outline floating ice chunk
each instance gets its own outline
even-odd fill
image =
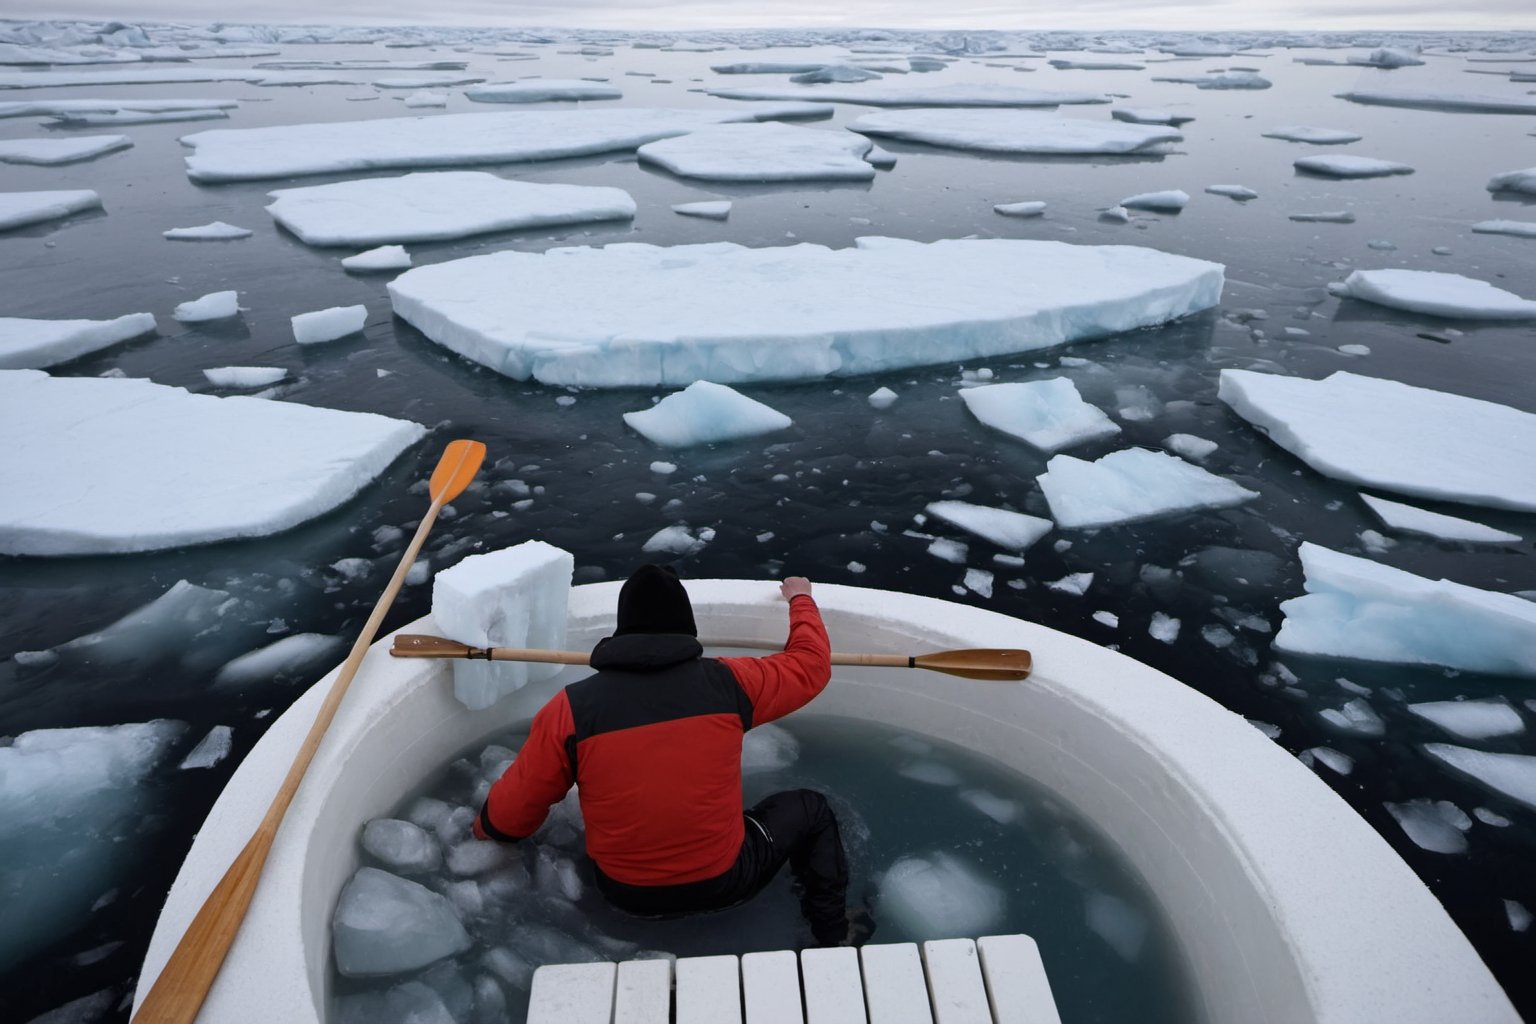
[[[890,169],[897,165],[896,155],[878,146],[872,146],[868,152],[864,155],[864,159],[873,166],[880,169]]]
[[[445,860],[448,872],[454,876],[463,877],[479,876],[506,862],[507,854],[500,845],[471,838],[448,847]]]
[[[362,991],[336,997],[336,1024],[372,1024],[379,1021],[408,1021],[412,1024],[456,1024],[454,1016],[444,1003],[441,994],[422,981],[409,981],[381,991]]]
[[[1474,223],[1470,229],[1475,233],[1500,234],[1525,238],[1536,238],[1536,222],[1508,220],[1488,220]]]
[[[1217,443],[1191,434],[1175,433],[1163,439],[1164,446],[1184,458],[1197,462],[1202,461],[1219,448]]]
[[[365,272],[384,271],[409,268],[412,264],[410,254],[400,245],[384,245],[341,259],[341,265],[347,270],[353,272]]]
[[[612,85],[581,80],[543,79],[529,79],[509,82],[493,82],[471,85],[464,90],[465,97],[477,102],[498,103],[533,103],[557,101],[610,100],[623,98],[622,90]]]
[[[680,215],[699,217],[707,219],[724,220],[728,217],[733,205],[731,201],[725,200],[692,202],[672,205],[671,209]]]
[[[962,565],[966,562],[968,555],[968,545],[944,538],[933,539],[927,549],[927,553],[942,560],[953,564]]]
[[[1411,495],[1536,512],[1536,416],[1499,404],[1340,371],[1320,381],[1241,370],[1222,370],[1218,395],[1225,404],[1316,470],[1337,479]]]
[[[888,409],[897,399],[897,394],[889,388],[883,386],[867,396],[867,400],[872,407],[878,410]]]
[[[1233,184],[1220,184],[1208,186],[1203,190],[1207,193],[1226,196],[1238,201],[1247,201],[1257,198],[1259,194],[1255,191],[1245,186]]]
[[[1022,552],[1030,547],[1054,527],[1050,520],[1015,512],[953,500],[929,503],[925,509],[927,513],[1010,551]]]
[[[65,139],[20,139],[0,140],[0,162],[8,163],[51,166],[87,160],[132,146],[132,142],[125,135],[100,135],[96,136],[81,136]]]
[[[446,93],[427,90],[419,90],[404,97],[403,102],[404,106],[411,108],[425,108],[446,107],[449,98]]]
[[[1180,631],[1181,623],[1179,619],[1171,617],[1162,612],[1154,612],[1149,623],[1148,632],[1153,638],[1166,644],[1171,644],[1175,642]]]
[[[1137,124],[1157,124],[1177,127],[1195,119],[1191,116],[1179,115],[1165,109],[1143,108],[1116,108],[1111,111],[1112,119]]]
[[[1006,825],[1020,818],[1023,809],[1016,801],[998,796],[987,791],[971,789],[961,791],[958,795],[960,800],[999,824]]]
[[[1145,70],[1145,65],[1127,62],[1097,61],[1087,60],[1053,59],[1048,61],[1049,65],[1059,70]]]
[[[1271,87],[1272,83],[1257,72],[1231,70],[1209,72],[1199,76],[1173,76],[1153,77],[1152,81],[1188,84],[1194,84],[1197,88],[1222,90],[1235,89],[1266,89]]]
[[[572,385],[686,384],[703,378],[719,383],[860,374],[943,361],[978,359],[1156,324],[1216,304],[1222,284],[1222,266],[1143,248],[1074,246],[1054,241],[978,239],[927,242],[861,237],[854,248],[835,250],[809,244],[754,249],[723,242],[665,247],[637,243],[552,249],[542,254],[508,251],[416,268],[389,283],[394,310],[444,346],[514,378]]]
[[[1525,731],[1524,722],[1517,711],[1503,698],[1490,700],[1425,702],[1407,705],[1408,711],[1429,721],[1461,739],[1476,740],[1519,734]]]
[[[123,123],[131,123],[136,114],[149,119],[157,119],[163,115],[193,119],[198,116],[225,117],[224,109],[238,107],[238,101],[233,99],[193,100],[128,98],[115,97],[98,99],[61,99],[0,102],[0,118],[16,117],[47,116],[70,118],[88,114],[111,116],[120,115]]]
[[[1023,440],[1046,452],[1116,435],[1121,428],[1099,409],[1083,400],[1071,379],[1061,377],[1043,380],[986,385],[965,389],[959,393],[970,412],[985,425]]]
[[[985,570],[967,567],[963,579],[964,588],[984,598],[991,598],[993,589],[994,577],[992,572]]]
[[[1045,201],[1024,201],[1018,202],[994,205],[993,209],[997,213],[1008,216],[1023,217],[1035,217],[1043,215],[1047,205]]]
[[[335,307],[299,314],[291,317],[291,325],[296,342],[301,345],[329,342],[362,331],[366,321],[366,307],[360,304],[346,307]]]
[[[231,225],[221,221],[215,221],[208,224],[193,227],[175,228],[162,232],[163,237],[174,240],[189,240],[194,241],[239,239],[248,237],[253,234],[252,230]]]
[[[370,83],[378,89],[419,90],[451,87],[465,85],[471,85],[483,81],[483,78],[441,74],[436,75],[394,76],[376,78]],[[336,79],[330,84],[345,84]]]
[[[1326,211],[1315,213],[1296,213],[1288,215],[1290,220],[1300,222],[1355,223],[1356,218],[1353,212],[1346,211]]]
[[[744,774],[785,769],[796,762],[799,755],[799,742],[794,736],[782,727],[770,723],[756,726],[743,735],[741,767]]]
[[[893,920],[904,933],[932,939],[953,938],[987,934],[1003,917],[1007,902],[1007,893],[964,861],[944,851],[924,855],[902,857],[888,869],[880,882],[878,914]]]
[[[644,144],[636,151],[642,163],[658,165],[675,174],[698,179],[739,183],[812,180],[871,180],[876,170],[862,158],[872,147],[870,140],[848,132],[807,128],[776,123],[759,124],[726,124],[704,128],[684,135]]]
[[[1036,476],[1058,525],[1067,528],[1093,528],[1199,509],[1230,507],[1257,497],[1258,493],[1162,452],[1134,448],[1117,451],[1090,462],[1059,453],[1048,462],[1046,473]]]
[[[1033,112],[1002,110],[970,110],[916,109],[862,115],[847,126],[853,132],[957,149],[1020,154],[1069,155],[1145,153],[1159,153],[1184,137],[1177,130],[1167,127],[1049,116]]]
[[[1109,103],[1109,97],[1102,93],[1034,90],[1004,85],[958,83],[945,86],[844,85],[707,89],[705,93],[720,98],[742,100],[792,100],[825,103],[850,103],[874,106],[925,107],[1053,107],[1065,104]]]
[[[155,330],[157,325],[154,316],[148,313],[132,313],[110,320],[49,320],[0,317],[0,369],[42,369],[97,351]]]
[[[681,391],[668,396],[649,409],[622,414],[626,424],[654,443],[667,447],[683,447],[727,441],[756,436],[788,428],[793,422],[789,417],[726,386],[700,380]]]
[[[1130,213],[1125,207],[1117,205],[1100,211],[1099,217],[1101,220],[1119,223],[1127,223],[1130,219]]]
[[[1348,58],[1348,63],[1388,69],[1424,65],[1425,61],[1404,50],[1390,47],[1380,47],[1363,56],[1352,56]]]
[[[1416,800],[1404,803],[1388,803],[1384,805],[1411,841],[1421,848],[1431,852],[1454,855],[1466,852],[1467,843],[1463,833],[1471,827],[1471,819],[1454,804],[1448,801]]]
[[[418,874],[437,870],[442,860],[441,851],[435,838],[420,826],[410,821],[397,819],[382,818],[369,821],[362,830],[361,843],[364,850],[392,871],[410,874]]]
[[[1319,713],[1319,717],[1338,730],[1347,734],[1371,737],[1383,736],[1386,726],[1380,717],[1363,697],[1358,697],[1347,702],[1338,709],[1325,709]]]
[[[1507,172],[1496,175],[1491,179],[1486,187],[1489,192],[1510,191],[1536,195],[1536,167]]]
[[[1095,574],[1087,572],[1071,573],[1063,578],[1047,583],[1048,589],[1077,596],[1083,595],[1092,583]]]
[[[1452,112],[1536,114],[1536,98],[1482,94],[1470,94],[1424,91],[1368,90],[1353,90],[1335,94],[1336,98],[1367,105],[1380,105]]]
[[[336,636],[314,633],[302,633],[284,637],[266,646],[242,655],[225,664],[214,677],[214,688],[236,687],[298,679],[307,681],[341,653],[344,643]]]
[[[239,315],[238,292],[231,290],[209,293],[197,299],[178,304],[173,311],[173,318],[181,322],[199,322],[227,318]]]
[[[929,785],[948,787],[958,785],[961,781],[961,775],[951,766],[935,760],[918,760],[905,765],[897,770],[897,775]]]
[[[229,755],[232,742],[232,729],[226,725],[216,725],[206,734],[178,766],[181,769],[197,769],[213,767]]]
[[[27,480],[29,486],[0,488],[0,554],[70,555],[151,550],[275,533],[329,511],[353,496],[426,432],[420,425],[373,414],[344,412],[240,397],[216,398],[134,379],[56,378],[31,370],[0,370],[0,433],[9,443],[0,447],[0,479]],[[56,467],[68,464],[73,471],[59,474]],[[177,502],[166,504],[167,493],[176,493]]]
[[[1436,665],[1495,674],[1536,676],[1536,605],[1516,597],[1443,580],[1434,581],[1388,566],[1305,542],[1299,547],[1307,593],[1279,605],[1285,618],[1273,644],[1277,650],[1395,663]]]
[[[1119,622],[1119,617],[1114,613],[1104,610],[1099,610],[1092,613],[1092,618],[1097,622],[1111,629],[1118,628]]]
[[[619,188],[510,181],[484,171],[417,172],[394,178],[371,178],[269,192],[275,201],[266,208],[279,223],[310,245],[369,245],[378,243],[446,240],[487,232],[632,218],[637,207],[628,193]]]
[[[1335,295],[1354,298],[1408,311],[1440,316],[1473,319],[1536,319],[1536,301],[1524,299],[1487,282],[1450,273],[1396,269],[1354,271],[1344,282],[1331,285],[1329,291]]]
[[[679,110],[648,108],[597,108],[584,110],[472,113],[207,131],[184,136],[180,141],[194,150],[186,159],[188,176],[205,182],[249,180],[307,174],[554,159],[633,149],[645,143],[724,122],[774,119],[785,114],[804,114],[804,105],[746,110]]]
[[[1435,760],[1483,785],[1532,809],[1536,809],[1536,756],[1519,754],[1491,753],[1448,744],[1431,743],[1423,746],[1424,751]]]
[[[432,609],[435,623],[450,637],[475,647],[562,648],[565,638],[567,597],[574,565],[572,554],[540,541],[529,541],[497,551],[469,557],[438,573],[434,581]],[[467,707],[476,710],[487,707],[530,682],[546,680],[559,672],[559,666],[522,663],[454,661],[454,695]]]
[[[1361,357],[1371,355],[1371,350],[1368,346],[1357,344],[1346,344],[1338,346],[1338,351],[1344,354],[1348,355]]]
[[[1350,757],[1329,747],[1316,747],[1303,751],[1298,757],[1310,767],[1315,762],[1323,764],[1339,775],[1348,775],[1352,773],[1355,761]]]
[[[1523,933],[1528,929],[1533,919],[1532,913],[1522,904],[1517,901],[1507,899],[1503,901],[1506,912],[1506,916],[1512,930],[1518,933]]]
[[[1108,894],[1095,892],[1088,895],[1086,902],[1086,922],[1089,928],[1125,961],[1134,962],[1138,959],[1149,931],[1149,924],[1144,915],[1126,902]]]
[[[1362,494],[1362,501],[1388,526],[1397,531],[1421,534],[1447,540],[1477,543],[1518,543],[1522,540],[1520,536],[1465,519],[1432,512],[1412,506]]]
[[[852,83],[879,79],[883,77],[880,73],[862,68],[846,65],[829,65],[792,75],[790,81],[801,84]]]
[[[1133,195],[1121,200],[1118,205],[1130,209],[1139,209],[1166,212],[1180,212],[1188,203],[1191,197],[1183,190],[1167,190]]]
[[[375,868],[363,867],[347,882],[340,895],[333,923],[334,951],[338,971],[349,977],[400,973],[413,970],[467,949],[472,942],[446,898],[416,883]]]
[[[62,190],[52,191],[0,192],[0,231],[66,217],[84,210],[100,208],[102,204],[98,194],[91,190]]]
[[[1287,126],[1263,133],[1263,137],[1320,145],[1336,145],[1359,141],[1364,137],[1358,133],[1346,130],[1303,126]]]
[[[1414,173],[1414,168],[1406,164],[1356,155],[1341,154],[1303,157],[1292,163],[1297,169],[1323,175],[1342,178],[1362,178]]]

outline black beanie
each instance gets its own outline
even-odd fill
[[[671,568],[648,564],[635,571],[622,587],[618,599],[616,636],[628,634],[682,634],[697,636],[697,629],[690,600],[675,571]]]

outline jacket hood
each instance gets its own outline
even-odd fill
[[[642,672],[655,671],[702,657],[703,647],[694,635],[656,633],[652,634],[629,634],[606,637],[595,646],[589,659],[590,666],[595,669]]]

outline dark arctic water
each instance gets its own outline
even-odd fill
[[[713,541],[676,564],[684,576],[760,578],[786,574],[943,597],[1027,618],[1114,646],[1267,726],[1291,753],[1327,746],[1354,759],[1352,773],[1318,772],[1394,846],[1447,906],[1526,1015],[1536,1015],[1535,939],[1512,904],[1536,910],[1536,812],[1435,767],[1420,746],[1450,737],[1404,709],[1414,701],[1505,696],[1531,722],[1526,681],[1277,655],[1269,648],[1281,601],[1301,593],[1300,539],[1364,555],[1360,531],[1379,528],[1350,487],[1323,478],[1246,426],[1214,397],[1219,369],[1251,366],[1317,378],[1340,367],[1534,410],[1532,327],[1435,320],[1328,297],[1325,286],[1355,269],[1391,266],[1461,272],[1536,297],[1536,241],[1469,233],[1477,219],[1536,219],[1536,202],[1492,197],[1483,187],[1492,174],[1536,164],[1531,118],[1365,107],[1332,98],[1338,90],[1371,86],[1523,95],[1530,87],[1474,74],[1460,54],[1397,71],[1299,65],[1291,58],[1340,52],[1274,49],[1270,54],[1149,64],[1147,71],[1057,71],[1038,59],[967,58],[905,84],[984,82],[1104,90],[1194,116],[1174,154],[1154,158],[1008,159],[890,144],[900,162],[866,186],[721,187],[677,179],[618,156],[488,168],[521,180],[624,186],[641,206],[635,221],[411,246],[417,265],[482,252],[616,241],[846,244],[867,233],[927,240],[975,235],[1141,244],[1227,264],[1222,307],[1159,329],[976,365],[945,364],[855,379],[741,388],[794,418],[791,430],[754,440],[666,454],[625,428],[619,414],[648,406],[656,389],[572,392],[508,380],[447,353],[390,313],[383,276],[351,277],[336,262],[352,250],[312,249],[275,227],[263,209],[268,189],[353,176],[199,187],[185,178],[177,136],[206,128],[386,117],[406,113],[394,97],[352,103],[368,86],[273,88],[213,83],[120,87],[115,95],[240,98],[230,121],[122,127],[135,148],[60,169],[0,165],[0,190],[96,188],[106,211],[0,235],[0,313],[36,317],[109,317],[146,309],[160,316],[159,334],[53,369],[64,375],[123,373],[211,394],[204,367],[281,364],[293,375],[279,399],[409,418],[436,429],[354,500],[331,514],[273,538],[120,558],[0,559],[0,738],[32,730],[175,719],[187,727],[154,773],[123,795],[125,815],[59,823],[60,870],[0,868],[0,894],[55,889],[47,916],[4,925],[22,938],[0,970],[0,1019],[24,1021],[80,998],[74,1018],[121,1020],[159,906],[191,838],[229,773],[319,666],[239,689],[210,685],[220,665],[289,632],[354,636],[400,550],[378,527],[412,527],[425,506],[418,486],[449,438],[479,437],[491,450],[485,470],[429,540],[431,567],[536,537],[574,552],[579,582],[623,577],[653,532],[673,524],[716,530]],[[912,520],[930,500],[952,497],[1044,515],[1038,451],[978,426],[956,395],[965,375],[986,368],[1001,382],[1064,375],[1122,424],[1122,437],[1073,449],[1083,459],[1186,431],[1221,443],[1205,466],[1262,494],[1241,508],[1047,536],[1018,570],[992,563],[989,544]],[[442,47],[286,46],[289,58],[469,58],[473,75],[609,78],[626,89],[620,104],[718,106],[698,85],[780,84],[778,77],[712,76],[710,63],[808,58],[805,49],[677,53],[617,46],[612,56],[582,57],[565,44],[514,44],[537,59],[504,61]],[[1536,590],[1532,544],[1470,548],[1402,535],[1378,560],[1424,575],[1504,591]],[[100,630],[182,581],[228,594],[222,616],[161,623],[125,644],[69,649],[52,662],[10,658]],[[1259,137],[1287,123],[1354,129],[1366,140],[1339,150],[1411,163],[1415,175],[1343,182],[1296,174],[1290,161],[1324,149]],[[1418,800],[1449,801],[1469,815],[1464,854],[1440,854],[1415,846],[1384,806]],[[293,343],[287,318],[298,312],[361,301],[370,311],[364,336],[304,350]],[[1130,225],[1100,222],[1097,211],[1134,192],[1180,187],[1195,197],[1179,216],[1139,214]],[[1275,83],[1271,90],[1218,92],[1149,79],[1235,65],[1257,67]],[[241,317],[199,328],[169,319],[174,304],[226,287],[240,290]],[[970,566],[997,572],[990,597],[964,589],[965,567],[934,558],[912,530],[968,542]],[[215,724],[233,727],[233,753],[213,769],[175,770],[183,754]],[[159,232],[218,219],[254,229],[254,237],[231,243],[168,243]],[[1383,721],[1379,736],[1340,731],[1323,717],[1359,692]],[[727,222],[677,217],[669,204],[724,196],[736,202]],[[1532,516],[1434,505],[1531,538]],[[428,611],[429,586],[404,591],[385,628]],[[33,118],[0,120],[0,138],[56,137],[59,131]],[[991,204],[1030,199],[1051,203],[1043,220],[1000,218]],[[1292,223],[1288,212],[1353,209],[1353,225]],[[66,853],[111,847],[103,869],[72,875]],[[1200,191],[1212,183],[1244,183],[1261,195],[1246,205]],[[1183,621],[1171,645],[1146,633],[1155,610]],[[1076,571],[1095,574],[1082,597],[1044,586]],[[1536,754],[1530,732],[1471,746]],[[85,97],[89,89],[17,91],[6,98]],[[901,398],[876,412],[864,397],[884,385]],[[374,564],[363,577],[331,568],[352,557]],[[474,105],[450,89],[449,113],[502,108]],[[827,129],[863,112],[840,104]],[[1370,347],[1364,358],[1340,354],[1343,343]],[[670,476],[650,470],[659,457],[678,465]]]

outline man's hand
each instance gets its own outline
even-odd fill
[[[808,578],[797,576],[787,578],[781,582],[781,593],[787,602],[800,595],[810,596],[812,592],[812,585]]]

